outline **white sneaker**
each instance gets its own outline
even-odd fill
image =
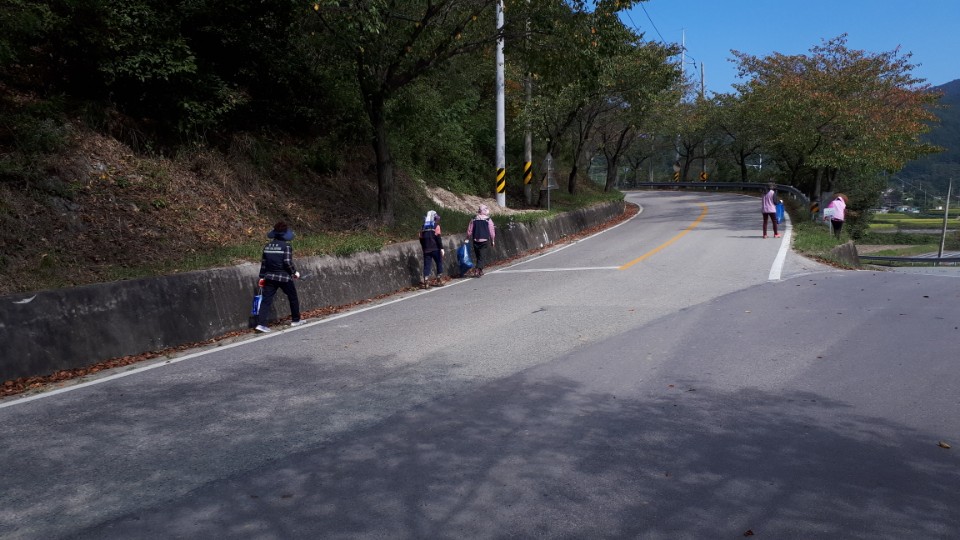
[[[291,327],[296,327],[304,324],[304,321],[302,320],[298,320],[300,321],[292,321],[290,324]]]
[[[261,333],[267,333],[271,332],[271,329],[267,327],[262,325],[259,325],[255,327],[255,331]]]

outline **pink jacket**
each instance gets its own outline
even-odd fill
[[[831,219],[835,221],[845,221],[845,210],[846,204],[841,197],[836,197],[826,208],[834,208],[834,214]]]

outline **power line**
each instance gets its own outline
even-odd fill
[[[663,37],[643,3],[638,4],[645,14],[652,27],[660,38],[662,43],[667,44],[667,42]],[[688,64],[692,64],[695,70],[697,65],[697,61],[693,56],[689,54],[688,50],[685,44],[682,44],[681,47],[683,51],[689,59]],[[630,21],[633,26],[634,30],[640,31],[640,26],[636,24],[632,17],[631,11],[625,11]]]
[[[651,25],[657,33],[661,40],[661,42],[666,43],[666,41],[663,37],[647,11],[644,5],[640,3],[641,8],[647,17],[651,24]],[[634,23],[635,27],[637,25]],[[627,13],[629,14],[629,10]],[[631,21],[632,23],[632,16]]]

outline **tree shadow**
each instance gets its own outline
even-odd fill
[[[591,391],[567,378],[541,375],[533,370],[476,388],[468,394],[431,401],[365,429],[279,458],[247,473],[211,483],[172,502],[83,531],[80,537],[125,538],[160,532],[171,537],[474,538],[552,537],[712,538],[741,536],[747,529],[770,538],[808,537],[827,533],[849,538],[953,537],[960,533],[960,469],[952,455],[930,443],[930,437],[901,425],[853,414],[847,405],[812,393],[718,392],[698,390],[691,380],[627,395]],[[280,428],[294,431],[303,427],[285,422]]]

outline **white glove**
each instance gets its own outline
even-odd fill
[[[296,279],[299,279],[300,277],[300,273],[298,272],[296,272],[293,277]]]
[[[441,255],[442,257],[445,256],[445,250],[443,249],[441,249]]]

